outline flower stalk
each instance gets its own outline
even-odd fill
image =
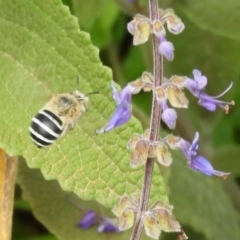
[[[159,39],[153,34],[153,64],[154,62],[153,71],[153,91],[152,108],[150,124],[150,134],[149,141],[157,141],[159,133],[161,116],[161,107],[157,101],[155,92],[157,87],[162,85],[163,77],[163,58],[159,52]],[[154,159],[148,158],[145,166],[143,182],[140,200],[140,204],[138,214],[137,214],[135,223],[132,234],[130,240],[139,240],[141,236],[143,228],[143,220],[142,222],[143,214],[148,210],[148,203],[150,195],[152,176],[153,175]],[[158,0],[149,0],[149,7],[150,19],[153,21],[158,19]]]
[[[142,76],[129,83],[119,92],[111,80],[112,97],[116,104],[115,110],[107,124],[95,132],[99,134],[107,132],[127,123],[130,119],[132,115],[131,103],[132,95],[139,93],[142,90],[146,92],[152,91],[152,107],[150,123],[150,127],[142,134],[134,133],[128,142],[127,147],[131,152],[130,164],[134,168],[144,165],[143,182],[141,192],[130,196],[123,196],[119,202],[113,210],[119,221],[118,226],[120,231],[124,231],[134,226],[130,240],[140,240],[144,228],[146,234],[153,239],[159,239],[161,232],[180,232],[178,239],[187,239],[187,237],[181,229],[181,225],[172,213],[173,206],[165,205],[160,199],[154,206],[149,208],[149,201],[155,160],[163,166],[170,166],[172,162],[172,156],[168,149],[169,148],[182,151],[187,160],[187,166],[192,170],[200,172],[208,176],[219,176],[225,179],[230,173],[216,170],[206,158],[198,154],[199,133],[197,132],[192,143],[180,137],[175,136],[171,134],[163,138],[159,137],[160,125],[161,120],[167,125],[169,129],[174,129],[176,125],[177,113],[173,108],[188,108],[189,102],[183,90],[186,89],[198,99],[198,104],[210,111],[215,111],[217,107],[224,109],[227,114],[230,105],[234,105],[234,101],[225,101],[218,99],[232,88],[233,83],[220,95],[213,97],[205,93],[205,88],[208,81],[206,77],[197,69],[193,69],[193,79],[186,76],[181,76],[175,75],[169,78],[163,77],[163,56],[170,62],[174,57],[174,49],[173,44],[166,39],[165,25],[170,33],[177,34],[181,33],[185,26],[179,17],[175,14],[173,9],[158,9],[158,0],[149,0],[149,17],[138,14],[128,23],[127,28],[129,33],[133,35],[133,45],[139,45],[148,41],[150,35],[152,36],[153,46],[153,73],[143,72]],[[169,108],[168,103],[173,107]]]

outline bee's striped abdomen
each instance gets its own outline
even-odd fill
[[[34,143],[40,148],[45,147],[51,144],[58,138],[59,138],[63,130],[62,123],[62,122],[56,115],[51,112],[47,110],[41,110],[33,119],[32,117],[32,122],[29,128],[31,137]]]

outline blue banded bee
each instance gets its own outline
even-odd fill
[[[75,92],[69,93],[65,93],[53,95],[49,102],[40,110],[36,116],[32,118],[32,121],[29,129],[32,140],[36,145],[39,148],[47,147],[48,146],[55,142],[55,140],[65,135],[69,130],[73,129],[77,122],[87,110],[87,104],[89,100],[87,96],[91,94],[96,94],[100,92],[92,92],[85,95],[77,90],[73,91]]]

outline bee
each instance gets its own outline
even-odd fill
[[[55,94],[51,98],[32,120],[31,124],[29,128],[31,138],[38,148],[46,147],[52,144],[59,138],[65,135],[68,131],[73,129],[77,122],[83,115],[87,109],[87,104],[89,100],[87,96],[93,94],[97,94],[100,92],[91,92],[85,95],[76,89],[74,92],[68,93]]]

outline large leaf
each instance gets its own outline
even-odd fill
[[[230,239],[235,240],[239,239],[240,235],[239,220],[240,220],[238,212],[234,208],[229,197],[223,188],[223,181],[225,180],[215,177],[208,177],[198,172],[194,172],[186,167],[186,161],[182,156],[175,154],[173,165],[171,167],[172,173],[169,179],[170,189],[170,197],[171,203],[175,205],[174,212],[181,223],[192,227],[196,230],[203,233],[209,240],[219,239],[220,240]]]
[[[108,207],[112,207],[123,194],[129,194],[141,188],[143,172],[142,168],[133,170],[129,163],[129,154],[126,150],[126,144],[132,133],[141,130],[140,123],[133,119],[126,125],[108,134],[97,136],[93,132],[108,121],[114,109],[114,103],[111,98],[111,92],[109,88],[109,82],[112,77],[111,70],[101,65],[98,55],[98,50],[91,44],[88,33],[80,32],[76,18],[69,13],[69,9],[58,0],[51,0],[46,2],[39,0],[2,0],[0,4],[0,49],[1,53],[0,58],[1,63],[0,74],[0,95],[2,99],[0,103],[1,118],[0,139],[0,145],[10,154],[24,156],[30,168],[40,168],[46,179],[57,179],[64,190],[73,191],[80,197],[84,199],[95,199]],[[92,96],[90,109],[80,121],[79,125],[65,137],[47,149],[37,149],[31,141],[29,136],[28,129],[31,119],[39,110],[53,93],[69,92],[75,89],[77,75],[79,76],[81,89],[84,93],[99,90],[103,94]],[[153,179],[152,194],[152,202],[160,197],[167,202],[164,184],[157,169],[155,169],[155,175]]]

